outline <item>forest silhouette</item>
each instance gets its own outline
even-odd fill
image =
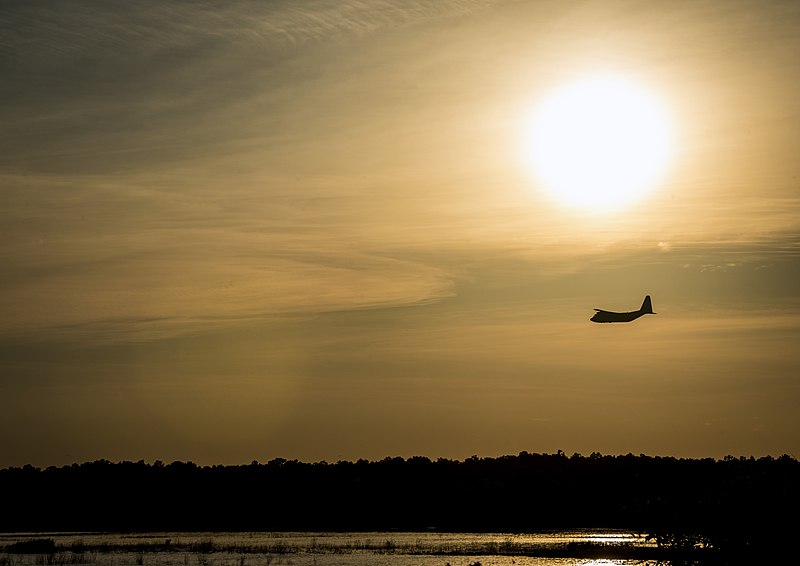
[[[199,466],[191,462],[153,463],[103,460],[42,469],[28,465],[0,470],[3,512],[0,516],[0,532],[120,531],[125,532],[184,531],[343,531],[430,530],[476,532],[531,532],[577,528],[616,528],[647,535],[666,547],[713,548],[741,556],[777,551],[776,544],[794,536],[794,522],[785,519],[799,507],[800,463],[792,457],[726,457],[722,460],[599,454],[568,456],[561,451],[555,454],[524,453],[493,458],[472,457],[462,461],[421,457],[312,463],[277,458],[263,464]]]

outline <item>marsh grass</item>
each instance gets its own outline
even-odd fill
[[[5,553],[16,554],[51,554],[56,552],[57,546],[52,538],[34,538],[36,539],[31,539],[19,541],[7,545],[4,549]]]
[[[666,557],[666,550],[658,547],[645,547],[629,542],[533,542],[508,539],[497,541],[462,541],[458,542],[417,540],[409,542],[399,542],[390,538],[324,542],[314,538],[305,543],[292,543],[278,539],[248,544],[240,542],[219,542],[209,539],[183,542],[179,540],[88,543],[81,540],[59,545],[49,538],[19,541],[0,548],[4,559],[0,566],[13,566],[13,555],[18,554],[36,554],[36,565],[49,566],[69,566],[98,563],[98,556],[120,553],[132,555],[135,566],[145,566],[149,555],[168,553],[175,556],[175,563],[182,552],[183,565],[207,566],[212,563],[211,554],[234,554],[237,566],[246,566],[247,555],[260,555],[262,560],[266,557],[283,557],[302,554],[327,555],[366,553],[380,555],[477,556],[493,555],[566,558],[647,559]]]

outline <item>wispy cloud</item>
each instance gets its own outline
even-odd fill
[[[179,193],[144,186],[109,184],[86,178],[68,183],[18,178],[2,217],[7,245],[2,252],[3,298],[0,304],[7,332],[25,334],[36,331],[83,334],[106,339],[158,337],[236,324],[245,319],[424,303],[437,300],[452,293],[453,274],[429,262],[404,259],[366,244],[345,218],[338,220],[335,202],[309,203],[310,193],[297,200],[275,190],[256,199],[253,187],[218,195]],[[6,176],[7,187],[15,182]]]
[[[161,50],[172,48],[200,47],[207,41],[251,42],[260,41],[274,47],[293,46],[309,41],[338,38],[343,35],[368,33],[420,20],[463,14],[498,3],[490,0],[448,0],[434,3],[417,1],[399,3],[386,0],[352,0],[343,2],[316,0],[303,2],[246,0],[189,2],[181,0],[164,2],[145,0],[135,6],[123,1],[87,0],[72,2],[55,0],[50,2],[26,2],[4,8],[0,23],[3,32],[0,53],[10,58],[62,55],[69,57],[101,57],[105,55],[127,55],[148,56]]]
[[[703,272],[706,265],[765,266],[798,259],[799,199],[772,194],[710,198],[685,179],[672,188],[676,199],[655,197],[647,206],[613,218],[590,220],[547,208],[515,170],[509,145],[517,119],[512,110],[496,109],[512,97],[504,95],[489,109],[475,104],[466,85],[488,89],[484,73],[495,72],[511,85],[521,80],[492,61],[481,64],[480,47],[466,55],[459,52],[477,37],[464,30],[455,46],[442,46],[429,23],[467,15],[493,2],[314,1],[310,2],[83,2],[16,3],[0,12],[0,60],[4,73],[0,116],[9,134],[0,139],[2,267],[0,308],[8,333],[48,333],[118,340],[165,336],[228,326],[263,317],[430,303],[462,291],[460,283],[491,265],[508,269],[508,276],[544,280],[552,287],[569,278],[573,291],[587,292],[574,277],[605,277],[623,265],[690,265],[686,272]],[[468,58],[453,86],[436,76]],[[417,46],[417,32],[426,29],[427,41]]]
[[[382,1],[329,2],[264,2],[245,0],[230,2],[146,2],[136,4],[87,0],[81,2],[13,3],[0,12],[0,65],[5,79],[0,87],[4,104],[0,114],[8,133],[0,142],[0,169],[16,171],[109,172],[218,155],[251,146],[253,139],[268,140],[275,132],[293,128],[295,136],[303,134],[294,123],[303,121],[310,105],[331,104],[320,100],[321,94],[345,81],[345,76],[327,76],[342,63],[342,44],[375,31],[466,13],[485,7],[488,3],[467,1],[397,3]]]

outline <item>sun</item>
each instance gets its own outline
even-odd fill
[[[524,146],[525,159],[539,183],[558,204],[590,212],[611,212],[630,206],[642,198],[664,178],[673,153],[673,130],[669,116],[658,98],[643,87],[623,77],[607,75],[589,77],[566,84],[547,95],[537,106],[526,126]]]

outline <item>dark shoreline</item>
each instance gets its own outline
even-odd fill
[[[516,456],[455,460],[419,458],[306,463],[281,459],[238,466],[199,466],[189,462],[158,463],[99,461],[41,470],[30,466],[0,470],[0,488],[3,492],[0,531],[37,533],[74,531],[153,532],[312,532],[425,532],[432,528],[443,532],[518,533],[589,528],[607,528],[648,535],[666,553],[711,553],[740,558],[778,552],[776,541],[793,540],[793,525],[782,519],[800,504],[800,462],[789,456],[756,458],[680,459],[666,457],[541,454],[521,453]]]
[[[500,541],[451,544],[447,543],[408,544],[392,541],[390,533],[379,533],[389,537],[377,542],[328,543],[319,541],[312,545],[292,544],[281,542],[249,544],[214,542],[212,538],[190,542],[176,542],[166,538],[164,542],[94,543],[75,542],[67,544],[57,542],[58,534],[53,537],[26,538],[18,543],[0,544],[0,554],[35,554],[40,555],[67,554],[72,555],[126,553],[142,554],[171,553],[207,554],[216,553],[282,555],[301,554],[334,555],[366,552],[371,554],[390,555],[461,556],[479,557],[484,556],[518,556],[546,558],[614,559],[672,561],[679,560],[699,560],[710,557],[710,553],[703,549],[694,549],[690,552],[650,546],[644,546],[629,542],[556,542],[548,543]]]

